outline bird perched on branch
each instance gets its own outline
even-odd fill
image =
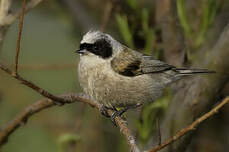
[[[80,53],[80,61],[78,66],[79,82],[85,93],[89,95],[94,101],[103,105],[101,112],[106,116],[105,109],[112,109],[116,111],[112,116],[112,122],[114,118],[121,115],[129,109],[137,107],[147,102],[151,102],[162,95],[163,89],[170,84],[188,75],[192,75],[202,73],[211,73],[215,71],[209,71],[205,69],[199,69],[177,68],[164,62],[152,58],[134,50],[133,50],[122,44],[109,35],[98,31],[90,31],[84,35],[82,40],[80,43],[80,49],[75,52]],[[121,110],[116,110],[116,107],[121,107]]]

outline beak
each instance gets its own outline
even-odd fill
[[[80,50],[81,49],[77,50],[76,49],[75,53],[82,54],[86,53],[86,49],[82,49]]]

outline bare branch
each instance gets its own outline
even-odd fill
[[[6,31],[8,28],[9,27],[5,27],[4,23],[7,15],[8,15],[9,10],[12,2],[12,0],[1,0],[0,3],[0,51],[1,51],[3,39],[4,39],[6,32]]]
[[[229,102],[229,96],[227,97],[218,105],[207,113],[202,116],[193,122],[192,124],[185,128],[181,130],[172,137],[168,139],[168,140],[160,145],[159,145],[155,147],[150,150],[146,151],[147,152],[155,152],[159,151],[167,146],[172,143],[179,139],[191,131],[195,130],[199,125],[201,123],[215,114],[226,104]]]
[[[15,58],[15,74],[18,75],[18,60],[21,47],[20,46],[21,42],[21,38],[23,26],[24,14],[25,12],[26,0],[23,0],[22,9],[21,16],[20,16],[19,31],[17,41],[16,55]]]
[[[13,0],[1,0],[0,5],[0,20],[4,19],[8,14],[12,1]]]
[[[13,11],[14,10],[10,11],[11,3],[12,0],[2,0],[1,6],[0,8],[0,12],[8,13],[6,14],[0,15],[0,26],[8,26],[12,24],[20,15],[22,11],[21,8],[17,10]],[[27,4],[25,8],[25,12],[26,12],[38,5],[42,0],[30,0]],[[5,5],[3,9],[2,3],[3,3],[5,4]],[[4,3],[4,1],[9,1],[7,2],[6,2]],[[6,6],[6,3],[8,3],[7,4]]]
[[[11,121],[0,131],[0,145],[2,145],[13,132],[23,124],[25,124],[28,119],[29,118],[33,115],[43,110],[56,105],[53,101],[54,100],[46,99],[42,99],[27,107]],[[98,109],[98,111],[101,107],[101,105],[91,100],[86,96],[82,94],[75,94],[69,93],[62,95],[58,96],[58,98],[60,98],[64,101],[66,101],[62,104],[68,104],[76,102],[82,102],[87,104]],[[128,128],[126,122],[120,117],[116,117],[115,120],[117,125],[120,129],[120,131],[126,138],[127,142],[129,145],[132,152],[140,152],[140,151],[135,142],[135,139],[131,132]],[[110,116],[113,114],[113,110],[109,110],[107,111]]]

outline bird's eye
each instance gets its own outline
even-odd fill
[[[99,50],[99,47],[96,45],[94,45],[93,48],[95,50]]]

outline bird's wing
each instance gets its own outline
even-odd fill
[[[114,71],[122,75],[127,76],[135,76],[139,75],[146,74],[158,73],[173,69],[175,67],[163,62],[158,60],[154,60],[151,56],[145,56],[142,54],[138,52],[131,50],[128,48],[125,49],[125,50],[120,53],[111,61],[111,65]]]
[[[158,73],[174,69],[175,69],[177,68],[173,66],[161,61],[153,59],[152,57],[147,56],[143,56],[142,59],[141,72],[144,74],[154,73]]]

